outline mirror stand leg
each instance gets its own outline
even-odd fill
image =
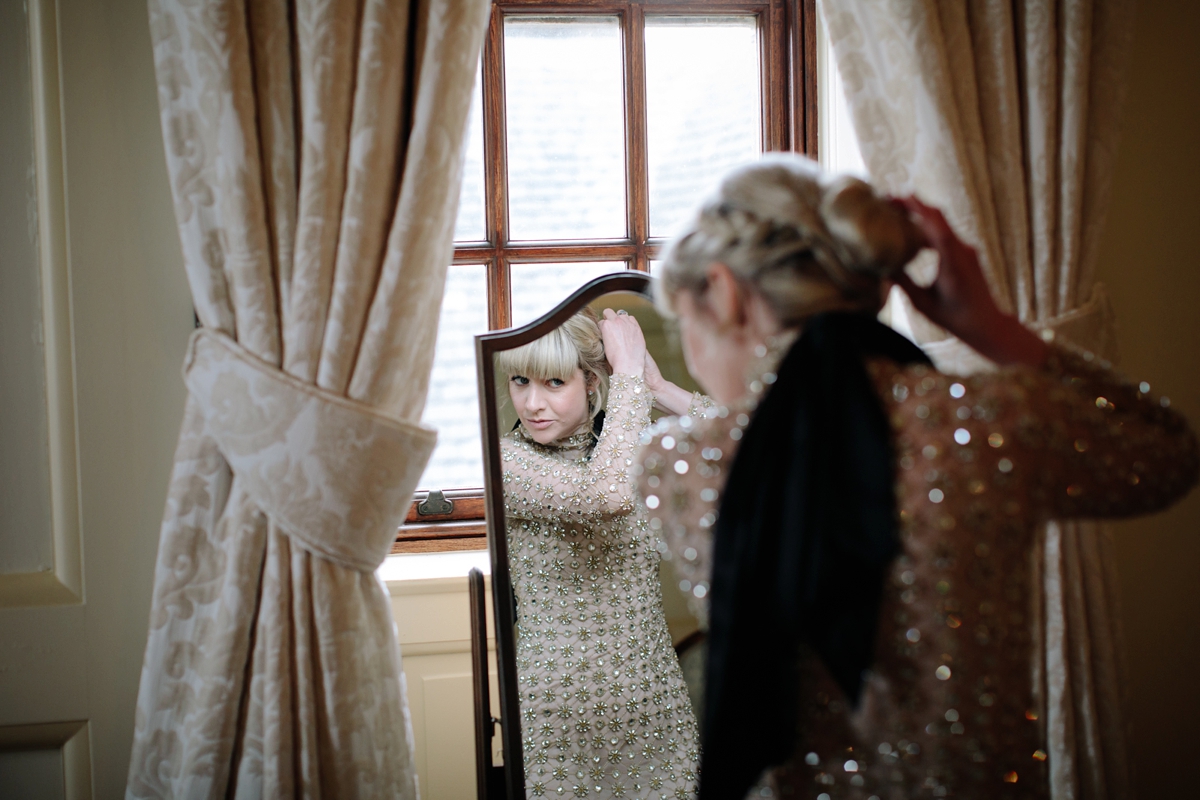
[[[500,721],[491,716],[487,640],[486,603],[484,577],[479,569],[473,568],[468,575],[474,707],[477,800],[500,800],[504,794],[504,777],[503,768],[494,766],[492,762],[493,738]]]

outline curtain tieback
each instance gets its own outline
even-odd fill
[[[283,531],[312,552],[360,571],[374,571],[389,553],[399,524],[404,520],[413,492],[436,443],[436,431],[421,425],[390,418],[365,405],[331,393],[297,379],[253,355],[225,335],[202,327],[192,335],[184,364],[184,381],[205,419],[206,433],[213,439],[243,488]]]
[[[1043,321],[1028,323],[1028,327],[1037,332],[1051,331],[1054,335],[1110,361],[1116,362],[1117,350],[1114,332],[1114,314],[1104,284],[1096,283],[1091,298],[1080,307]],[[941,372],[961,376],[994,370],[997,366],[955,337],[920,345]]]

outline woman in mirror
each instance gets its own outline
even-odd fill
[[[698,757],[696,725],[664,615],[658,572],[660,554],[633,497],[632,461],[655,402],[672,413],[698,413],[704,400],[663,380],[647,349],[636,318],[608,309],[602,321],[587,309],[537,341],[497,355],[497,374],[505,376],[509,398],[520,421],[500,443],[510,567],[516,602],[517,665],[527,792],[530,797],[588,792],[601,797],[685,797],[694,795]]]
[[[639,457],[640,485],[651,519],[675,553],[692,552],[674,563],[708,605],[710,621],[700,797],[892,798],[1049,796],[1045,720],[1032,670],[1040,620],[1034,553],[1037,523],[1052,519],[1126,516],[1159,510],[1185,494],[1198,477],[1197,441],[1184,419],[1091,354],[1035,335],[995,305],[973,250],[958,239],[939,212],[916,201],[883,199],[861,180],[825,175],[808,159],[780,154],[731,173],[664,257],[658,303],[677,318],[690,371],[723,407],[714,419],[670,424]],[[875,319],[890,281],[898,283],[927,317],[997,364],[999,370],[965,379],[940,374],[917,347]],[[929,288],[915,285],[901,270],[924,247],[940,257],[937,278]]]

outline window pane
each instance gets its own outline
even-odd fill
[[[477,70],[475,88],[470,110],[464,156],[463,175],[454,239],[458,241],[474,242],[486,240],[485,209],[482,92],[481,73]]]
[[[505,79],[511,240],[621,238],[626,234],[623,62],[620,32],[617,17],[513,17],[505,20]]]
[[[549,311],[586,282],[601,275],[624,271],[626,267],[626,262],[589,262],[585,263],[562,263],[512,264],[510,274],[512,298],[512,325],[517,326],[532,321]]]
[[[426,489],[439,489],[483,487],[483,475],[475,361],[474,335],[488,331],[487,277],[484,265],[452,265],[448,271],[435,351],[435,358],[423,421],[438,428],[438,443],[419,485]]]
[[[670,237],[720,176],[734,166],[757,158],[761,148],[761,105],[759,53],[756,20],[752,17],[647,17],[645,30],[646,52],[650,235]]]

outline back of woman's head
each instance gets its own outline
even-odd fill
[[[919,237],[906,212],[875,192],[869,184],[852,176],[824,174],[814,160],[793,154],[773,153],[726,176],[715,193],[703,203],[685,232],[671,243],[664,254],[658,293],[660,305],[667,311],[678,291],[704,292],[708,267],[715,262],[726,264],[739,280],[753,287],[769,304],[782,325],[792,327],[809,315],[835,309],[877,311],[882,301],[882,282],[904,266],[917,253]]]
[[[586,307],[544,336],[516,349],[498,352],[496,359],[498,377],[505,381],[517,374],[534,380],[569,379],[577,368],[581,370],[592,394],[588,395],[589,416],[593,417],[605,408],[611,368],[606,359],[597,316],[590,308]]]

